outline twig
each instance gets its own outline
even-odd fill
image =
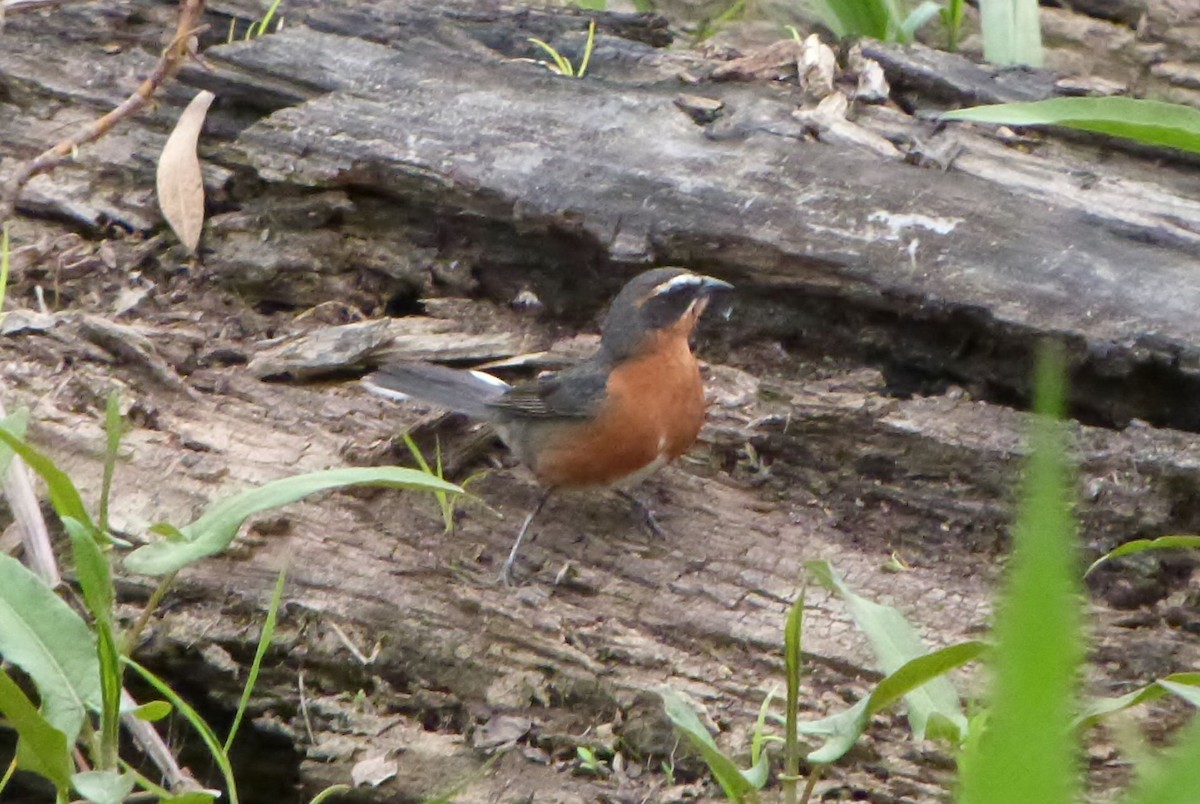
[[[172,572],[161,579],[158,585],[152,593],[134,625],[126,634],[123,649],[124,655],[131,656],[141,635],[175,577],[176,573]]]
[[[50,588],[57,588],[62,582],[51,546],[49,533],[37,499],[27,465],[18,455],[14,455],[2,483],[3,491],[22,534],[22,541],[32,569]],[[0,400],[0,417],[7,416],[1,399]]]
[[[801,800],[801,804],[808,804],[812,794],[825,766],[820,764],[811,767],[808,778]]]
[[[181,0],[181,9],[178,24],[172,41],[163,52],[153,71],[132,95],[111,111],[81,128],[76,134],[61,141],[18,169],[10,179],[0,200],[0,224],[8,220],[15,211],[16,203],[22,189],[33,177],[50,171],[72,158],[80,145],[99,139],[123,119],[132,115],[146,105],[161,85],[176,74],[189,52],[189,41],[199,27],[199,21],[206,0]]]
[[[317,742],[313,731],[307,704],[307,699],[304,678],[304,671],[301,669],[298,674],[299,704],[308,738],[309,738],[310,744],[315,746]]]
[[[73,0],[3,0],[0,4],[0,18],[5,13],[14,13],[67,4]]]
[[[328,624],[351,654],[364,666],[372,664],[379,655],[380,649],[377,644],[369,656],[362,653],[351,641],[341,628],[334,622],[330,621]]]
[[[166,785],[172,792],[180,792],[203,789],[188,772],[177,763],[170,749],[151,723],[138,718],[132,710],[136,708],[136,701],[123,689],[121,694],[123,706],[130,710],[121,716],[122,723],[138,745],[163,774]]]

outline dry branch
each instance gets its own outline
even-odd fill
[[[178,71],[190,51],[190,41],[200,28],[198,23],[204,7],[204,0],[182,0],[179,21],[172,41],[165,49],[154,69],[133,94],[111,111],[86,125],[73,135],[62,140],[18,169],[9,181],[0,200],[0,225],[9,220],[15,210],[17,200],[22,189],[33,177],[53,170],[72,157],[80,146],[103,136],[122,120],[132,115],[144,107],[162,85]]]

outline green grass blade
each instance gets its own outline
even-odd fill
[[[664,687],[658,690],[664,704],[664,711],[676,729],[682,733],[699,753],[730,800],[740,803],[755,790],[735,762],[724,754],[715,742],[686,699],[673,690]]]
[[[985,60],[994,64],[1040,66],[1043,61],[1038,0],[980,0],[980,18]]]
[[[1127,138],[1147,145],[1164,146],[1200,153],[1200,110],[1184,105],[1123,97],[1081,98],[1059,98],[1040,101],[982,106],[945,113],[940,119],[1020,126],[1060,126]]]
[[[1185,683],[1168,678],[1159,680],[1159,685],[1163,687],[1175,695],[1185,700],[1194,707],[1200,708],[1200,684],[1195,680]]]
[[[1200,549],[1200,536],[1186,535],[1172,535],[1151,539],[1143,539],[1135,540],[1122,544],[1100,557],[1089,566],[1083,576],[1086,577],[1102,564],[1116,558],[1148,551],[1170,549]]]
[[[413,438],[406,431],[403,435],[404,443],[413,457],[422,473],[440,480],[444,480],[440,440],[435,441],[435,455],[436,469],[431,467]],[[448,494],[444,491],[434,490],[434,495],[443,518],[444,532],[448,534],[453,530],[453,508]]]
[[[924,0],[904,18],[900,24],[897,39],[904,44],[911,44],[917,31],[937,16],[942,10],[942,6],[932,0]]]
[[[574,74],[573,68],[569,61],[557,51],[554,47],[540,39],[534,38],[529,38],[528,41],[539,47],[552,58],[556,66],[557,71],[562,75],[570,77]]]
[[[70,786],[70,776],[74,769],[67,736],[48,721],[7,673],[0,669],[0,712],[4,716],[7,726],[16,731],[19,739],[17,757],[19,766],[23,769],[37,773],[52,782],[60,793],[65,793]]]
[[[928,651],[916,631],[897,609],[868,600],[850,590],[827,561],[806,562],[806,568],[822,585],[841,598],[858,626],[868,638],[880,669],[887,675],[895,673],[908,663],[927,655]],[[924,739],[931,724],[937,728],[939,734],[956,742],[967,731],[967,720],[961,709],[957,692],[948,679],[935,677],[906,694],[908,716],[915,740]]]
[[[273,0],[266,13],[258,25],[256,35],[261,36],[267,32],[270,24],[274,17],[281,3],[281,0]]]
[[[760,789],[766,784],[769,774],[769,767],[768,758],[763,750],[768,738],[765,730],[765,726],[770,707],[776,693],[774,689],[765,696],[758,715],[752,735],[751,756],[751,767],[744,771],[740,771],[748,783],[756,790]]]
[[[1172,674],[1124,695],[1110,698],[1093,699],[1074,720],[1073,725],[1078,728],[1088,728],[1111,715],[1162,698],[1182,687],[1200,690],[1200,672]]]
[[[291,503],[318,492],[354,485],[368,485],[456,493],[462,493],[458,486],[431,477],[417,470],[393,467],[356,467],[320,471],[277,480],[240,493],[215,504],[194,522],[180,529],[187,541],[157,541],[134,550],[124,561],[130,571],[151,575],[164,575],[178,570],[197,560],[219,553],[229,545],[246,519],[260,512]]]
[[[825,5],[842,31],[838,31],[831,24],[830,28],[842,36],[867,36],[887,41],[898,27],[899,21],[894,0],[825,0]]]
[[[593,53],[595,41],[596,26],[595,19],[589,22],[588,34],[582,59],[576,76],[583,79],[588,68]]]
[[[214,732],[199,714],[158,676],[128,657],[122,657],[122,662],[135,671],[176,709],[193,728],[204,743],[223,777],[231,804],[239,804],[235,781],[229,760]]]
[[[87,711],[100,711],[102,704],[99,665],[96,652],[96,639],[80,616],[20,562],[0,553],[0,654],[7,661],[21,668],[36,685],[46,719],[66,735],[71,744],[78,737]]]
[[[219,799],[219,794],[203,791],[191,791],[183,793],[164,797],[160,797],[158,804],[210,804]]]
[[[223,747],[224,752],[228,752],[235,738],[242,719],[248,705],[261,668],[262,662],[271,643],[286,581],[286,568],[279,573],[269,608],[267,612],[259,642],[239,703],[234,719]]]
[[[799,705],[799,691],[802,666],[802,649],[803,619],[806,595],[803,590],[789,610],[785,626],[785,644],[784,648],[786,684],[784,768],[784,784],[786,799],[790,804],[795,802],[799,771],[800,752],[797,729]]]
[[[940,13],[941,20],[946,30],[947,38],[947,51],[956,52],[958,48],[959,38],[964,17],[965,0],[949,0],[948,4]]]
[[[1010,804],[1017,801],[1074,802],[1079,800],[1078,749],[1070,724],[1075,711],[1078,669],[1083,656],[1074,528],[1068,496],[1071,482],[1063,427],[1057,421],[1064,409],[1065,361],[1059,348],[1048,345],[1040,354],[1037,370],[1035,416],[1031,433],[1032,451],[1027,466],[1008,577],[996,614],[992,693],[987,728],[963,765],[961,799],[964,804]]]
[[[121,439],[124,433],[124,422],[120,412],[119,397],[115,391],[108,395],[105,421],[106,443],[104,458],[102,484],[98,515],[100,531],[104,532],[108,531],[108,514],[112,483]]]
[[[1124,804],[1194,804],[1200,800],[1200,754],[1200,717],[1194,717],[1188,727],[1183,730],[1183,735],[1169,751],[1167,760],[1158,767],[1149,769],[1142,776],[1135,788],[1136,792],[1124,799]]]
[[[328,787],[323,790],[314,797],[309,804],[322,804],[331,796],[350,791],[354,789],[348,785],[340,784]]]
[[[100,756],[94,759],[99,770],[111,770],[116,769],[119,734],[119,715],[122,684],[122,673],[113,631],[113,613],[115,596],[108,559],[97,540],[99,533],[88,530],[84,524],[65,516],[62,521],[71,541],[76,572],[86,605],[94,620],[101,686]]]

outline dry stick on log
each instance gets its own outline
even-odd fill
[[[61,579],[51,545],[48,530],[39,505],[27,465],[19,455],[13,455],[7,473],[0,483],[0,489],[8,499],[13,516],[21,531],[23,545],[33,570],[51,589],[59,587]],[[0,400],[0,417],[7,416],[2,400]]]
[[[123,119],[132,115],[145,106],[162,84],[175,75],[189,52],[189,41],[199,28],[199,19],[204,7],[204,0],[182,0],[179,20],[174,37],[163,53],[153,71],[131,96],[111,111],[85,126],[73,136],[66,138],[21,167],[8,182],[0,202],[0,225],[9,220],[15,210],[17,200],[22,189],[34,176],[51,171],[72,157],[79,146],[100,138]]]

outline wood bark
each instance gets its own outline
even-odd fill
[[[399,774],[372,793],[376,801],[416,799],[465,781],[461,800],[667,800],[684,795],[659,770],[676,746],[652,691],[668,683],[706,707],[727,745],[743,748],[765,691],[782,682],[782,624],[787,607],[806,585],[803,562],[827,557],[860,592],[900,607],[936,647],[985,633],[1018,486],[1032,355],[1042,338],[1063,340],[1070,356],[1083,544],[1091,555],[1131,538],[1197,530],[1200,462],[1199,206],[1192,166],[1091,141],[946,127],[895,107],[856,106],[845,128],[822,130],[792,114],[808,102],[794,80],[707,81],[722,61],[663,47],[667,29],[654,19],[605,15],[589,79],[566,80],[529,61],[535,35],[576,59],[586,25],[578,14],[464,4],[431,9],[381,1],[336,8],[297,2],[282,33],[205,49],[151,116],[102,140],[72,169],[34,180],[20,205],[13,300],[31,308],[40,284],[61,313],[25,316],[0,339],[7,407],[32,406],[33,433],[95,497],[102,398],[121,388],[134,424],[118,476],[113,524],[131,538],[159,519],[182,524],[223,494],[299,471],[403,457],[394,435],[428,413],[374,399],[349,381],[389,344],[460,363],[539,351],[594,327],[599,311],[624,279],[648,264],[685,264],[738,285],[732,316],[702,329],[714,409],[699,448],[647,487],[669,537],[649,539],[621,500],[567,497],[550,505],[522,564],[526,584],[512,592],[492,580],[536,487],[459,422],[437,430],[465,476],[490,460],[493,470],[471,489],[505,518],[468,502],[448,535],[431,499],[390,492],[335,494],[258,521],[228,554],[185,571],[140,653],[218,717],[234,707],[276,572],[289,569],[288,600],[254,707],[250,751],[274,760],[242,799],[278,802],[281,789],[346,781],[354,762],[386,752]],[[116,35],[152,40],[165,9],[137,1],[135,14],[106,3],[9,20],[0,52],[0,140],[7,155],[34,155],[56,127],[90,117],[119,100],[156,59],[153,46],[103,51]],[[1196,599],[1186,558],[1118,566],[1096,580],[1093,691],[1106,693],[1198,664]],[[151,197],[153,162],[176,114],[198,87],[216,92],[202,148],[211,213],[197,267],[146,235],[163,228]],[[942,800],[951,774],[946,756],[906,742],[903,716],[887,714],[819,789],[884,802]],[[876,675],[866,646],[837,602],[809,589],[804,707],[815,718],[865,694]],[[961,62],[954,83],[904,85],[925,112],[953,100],[1055,91],[1047,75],[999,76]],[[615,744],[625,767],[608,780],[569,774],[575,744]],[[279,338],[312,332],[329,360],[290,371]],[[897,81],[925,52],[867,48]],[[718,102],[716,118],[699,123],[675,102],[682,91]],[[367,319],[368,349],[324,328]],[[1097,749],[1098,787],[1120,777],[1114,758]],[[209,38],[225,30],[232,5],[214,11]],[[148,583],[125,579],[131,614]],[[701,776],[678,750],[680,784]],[[287,374],[324,384],[260,381]],[[885,573],[894,553],[909,569]],[[372,323],[390,314],[418,322]]]

